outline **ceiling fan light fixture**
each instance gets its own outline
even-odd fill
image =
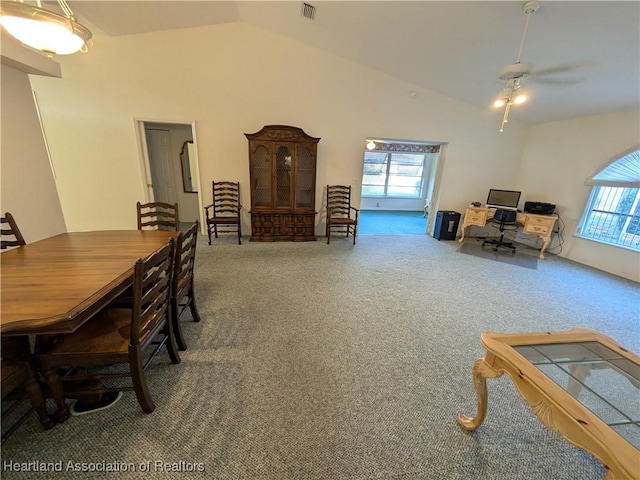
[[[92,36],[92,32],[76,21],[72,12],[64,0],[57,0],[60,7],[64,14],[60,14],[43,8],[38,0],[38,6],[12,0],[0,2],[0,23],[5,30],[15,38],[25,45],[50,55],[65,55],[88,50],[87,44]]]
[[[526,92],[527,91],[516,91],[513,97],[513,103],[516,104],[520,104],[524,103],[528,100],[528,96]]]
[[[494,108],[498,108],[503,107],[507,104],[512,102],[513,87],[508,86],[503,88],[497,97],[493,104]]]
[[[526,19],[518,53],[517,58],[515,63],[504,67],[500,74],[500,80],[507,80],[507,84],[502,90],[498,98],[494,103],[494,107],[505,107],[500,132],[503,132],[508,119],[511,106],[524,103],[528,97],[525,91],[521,89],[520,80],[531,73],[532,66],[528,63],[522,63],[521,58],[529,22],[530,15],[538,10],[541,4],[538,0],[530,0],[523,4],[522,8],[526,15]]]

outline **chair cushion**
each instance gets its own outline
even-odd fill
[[[330,224],[343,225],[354,225],[356,224],[356,220],[351,218],[345,217],[332,217],[334,218],[330,218]]]
[[[221,223],[236,224],[238,220],[238,216],[217,216],[213,217],[207,218],[207,223]]]

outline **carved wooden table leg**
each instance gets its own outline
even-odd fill
[[[47,387],[58,408],[54,415],[55,420],[59,423],[66,421],[70,417],[70,412],[65,401],[61,379],[57,368],[47,366],[43,373]]]
[[[53,418],[49,416],[46,407],[46,401],[41,386],[36,377],[34,369],[30,362],[27,364],[28,372],[28,378],[25,387],[30,401],[38,415],[40,423],[43,429],[47,430],[55,426],[56,422]]]
[[[482,424],[486,416],[487,406],[487,399],[486,378],[496,378],[501,376],[504,372],[495,370],[487,361],[489,359],[486,357],[477,360],[473,367],[472,374],[477,397],[477,413],[475,417],[470,417],[461,413],[458,418],[458,422],[465,430],[475,430]]]
[[[544,253],[551,241],[551,237],[549,236],[547,237],[541,237],[543,241],[543,244],[540,250],[539,257],[542,261],[545,258]]]

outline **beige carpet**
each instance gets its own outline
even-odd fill
[[[597,460],[541,425],[506,376],[488,381],[489,407],[485,424],[474,433],[463,431],[455,422],[459,413],[475,414],[476,400],[471,374],[472,363],[484,353],[478,337],[485,330],[512,332],[568,329],[577,325],[601,330],[637,352],[640,346],[639,285],[550,255],[535,270],[457,253],[458,242],[440,242],[428,236],[361,236],[354,247],[348,239],[299,243],[238,243],[232,234],[210,245],[200,236],[196,261],[196,293],[202,321],[196,324],[184,317],[188,346],[179,365],[172,365],[163,351],[148,370],[149,387],[157,407],[151,415],[142,413],[131,391],[110,409],[75,418],[43,432],[33,416],[2,446],[3,479],[94,479],[337,480],[486,480],[584,480],[601,478],[606,472]],[[6,462],[63,462],[62,472],[9,472]],[[80,470],[84,467],[127,464],[129,470],[113,473]]]

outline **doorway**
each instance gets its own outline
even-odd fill
[[[385,139],[367,139],[365,143],[360,209],[361,211],[359,233],[364,234],[424,235],[428,234],[431,222],[429,212],[437,191],[436,180],[439,178],[441,143]]]
[[[202,224],[202,202],[194,123],[164,122],[138,120],[138,135],[141,147],[142,166],[144,175],[146,198],[147,202],[157,201],[178,204],[180,222],[182,226],[186,227],[199,218]]]

